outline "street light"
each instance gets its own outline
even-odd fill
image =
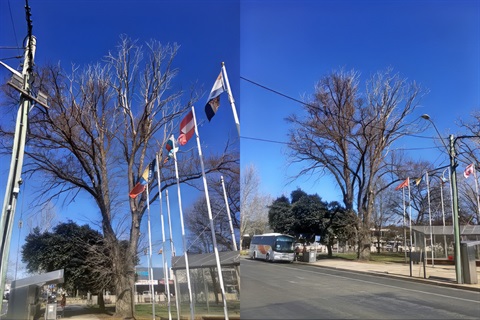
[[[457,164],[456,162],[455,143],[458,138],[463,138],[468,136],[459,137],[454,139],[453,135],[449,135],[450,144],[450,148],[447,147],[436,126],[428,114],[425,114],[420,117],[430,122],[433,126],[442,142],[450,158],[451,183],[452,197],[452,203],[454,235],[454,259],[455,263],[456,279],[457,283],[462,284],[463,282],[461,265],[460,242],[459,222],[458,211],[458,194],[456,178],[456,170]]]

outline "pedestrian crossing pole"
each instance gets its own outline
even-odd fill
[[[22,182],[21,174],[22,170],[28,122],[28,114],[31,108],[32,100],[47,108],[45,95],[39,93],[38,97],[32,96],[30,84],[32,76],[33,61],[36,45],[36,38],[30,34],[27,40],[23,68],[22,73],[1,62],[1,64],[14,74],[8,84],[20,92],[20,105],[18,110],[13,144],[12,149],[12,156],[0,221],[0,255],[1,259],[0,272],[0,297],[3,297],[6,281],[6,276],[8,265],[10,243],[15,216],[15,212],[18,196]],[[0,303],[0,315],[2,306]]]

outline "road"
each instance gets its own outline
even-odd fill
[[[298,264],[271,263],[242,259],[241,264],[241,285],[242,289],[241,306],[241,319],[407,319],[480,319],[480,293],[471,291],[432,285],[395,278],[330,269]]]

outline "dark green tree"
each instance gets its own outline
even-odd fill
[[[291,202],[287,197],[283,196],[276,199],[269,208],[269,223],[273,230],[277,232],[293,235],[305,242],[313,242],[317,234],[321,237],[321,243],[327,246],[329,257],[332,257],[332,247],[336,239],[339,241],[347,241],[355,238],[355,226],[357,222],[357,218],[355,214],[349,210],[347,210],[336,201],[330,203],[322,200],[320,196],[316,194],[310,196],[299,188],[291,193]]]
[[[303,239],[308,242],[313,242],[315,239],[315,235],[321,234],[321,221],[326,214],[327,206],[328,204],[321,199],[317,194],[313,195],[308,195],[302,191],[304,193],[300,198],[295,198],[301,194],[298,189],[292,193],[292,213],[295,220],[293,230],[298,237]],[[294,199],[298,199],[294,202],[293,202]]]
[[[66,223],[62,223],[53,228],[52,232],[47,231],[41,234],[39,228],[35,228],[26,238],[26,242],[22,247],[22,260],[26,265],[27,270],[32,273],[45,272],[50,272],[55,270],[64,269],[64,286],[69,292],[86,291],[92,288],[89,284],[91,281],[91,272],[92,270],[86,262],[88,254],[89,246],[99,242],[103,239],[102,235],[97,231],[92,229],[87,225],[80,226],[70,220]]]
[[[268,216],[269,224],[272,229],[276,232],[287,234],[293,234],[293,226],[295,222],[294,218],[292,214],[290,201],[286,196],[282,196],[273,201],[273,202],[269,209]]]
[[[335,239],[339,241],[344,242],[355,238],[356,229],[355,228],[357,216],[352,212],[346,209],[334,200],[333,202],[328,203],[325,215],[322,217],[319,235],[321,236],[320,242],[327,247],[328,257],[332,257],[332,249]]]

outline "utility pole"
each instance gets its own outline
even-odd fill
[[[22,183],[21,174],[23,163],[25,145],[27,132],[28,114],[31,107],[30,90],[30,80],[31,76],[36,43],[35,37],[31,36],[27,41],[27,45],[25,51],[25,55],[22,73],[20,79],[17,71],[13,73],[13,77],[9,84],[14,87],[19,86],[19,79],[23,82],[21,89],[20,106],[17,115],[17,117],[10,169],[8,178],[0,223],[1,240],[0,249],[1,262],[0,271],[1,278],[0,295],[3,299],[4,290],[6,279],[6,273],[8,266],[10,243],[17,201],[21,183]]]
[[[457,165],[455,159],[456,154],[455,149],[455,144],[454,135],[449,135],[450,143],[450,158],[451,180],[452,197],[453,205],[453,214],[454,240],[454,256],[456,276],[457,283],[462,284],[463,282],[461,262],[460,244],[461,238],[460,239],[459,222],[458,199],[458,194],[456,176],[456,169]]]
[[[19,193],[22,182],[21,174],[22,170],[28,123],[28,114],[31,109],[32,101],[48,109],[46,94],[39,92],[36,96],[32,95],[31,85],[36,45],[36,39],[32,34],[32,24],[30,8],[27,0],[26,1],[26,16],[28,32],[22,73],[21,73],[0,61],[1,64],[14,74],[7,84],[20,92],[20,105],[17,116],[10,168],[0,220],[0,256],[1,260],[0,269],[0,298],[3,299],[7,272],[11,237],[15,216],[15,211]],[[2,311],[2,304],[0,304],[0,315]]]

